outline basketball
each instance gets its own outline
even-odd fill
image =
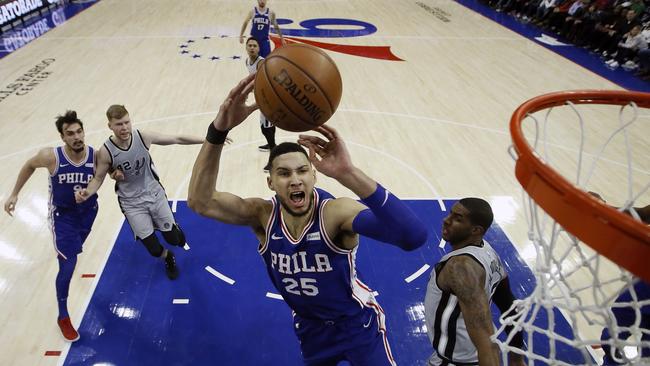
[[[255,80],[254,93],[256,101],[262,114],[279,128],[294,132],[301,132],[310,130],[323,124],[333,115],[339,104],[342,92],[342,81],[338,68],[332,59],[323,51],[313,46],[302,44],[292,44],[275,49],[259,66]]]

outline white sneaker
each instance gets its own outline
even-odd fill
[[[619,63],[618,62],[614,60],[614,62],[610,63],[609,66],[613,69],[615,69],[619,67]]]
[[[611,60],[607,60],[605,63],[609,66],[615,62],[617,61],[614,59],[609,59]]]

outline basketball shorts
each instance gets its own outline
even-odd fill
[[[170,231],[175,221],[173,214],[169,205],[167,197],[164,190],[159,190],[152,193],[144,193],[141,197],[131,198],[118,198],[120,206],[136,238],[143,239],[153,234],[154,230],[165,231]]]
[[[69,208],[52,206],[50,213],[50,223],[55,249],[58,255],[66,259],[82,252],[82,248],[83,244],[90,232],[98,211],[98,203],[86,209]]]
[[[435,351],[432,356],[429,358],[428,362],[428,366],[479,366],[479,362],[471,363],[473,362],[457,363],[451,363],[453,362],[446,361],[439,357],[439,356]]]
[[[385,321],[383,312],[377,312],[370,308],[364,308],[359,314],[340,321],[327,321],[301,318],[296,314],[294,318],[294,330],[299,340],[304,364],[310,366],[336,366],[339,361],[347,360],[353,366],[392,366],[396,365],[391,352],[385,329]]]

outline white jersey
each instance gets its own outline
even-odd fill
[[[265,59],[261,56],[258,56],[255,61],[254,60],[251,64],[249,56],[245,60],[245,62],[246,66],[249,72],[249,74],[252,74],[256,72],[259,66],[260,62]],[[271,122],[267,120],[265,116],[260,112],[260,125],[264,128],[269,128],[273,126]]]
[[[109,138],[104,144],[110,155],[112,168],[121,170],[124,175],[124,180],[116,183],[116,193],[121,199],[144,200],[151,194],[157,196],[163,190],[147,147],[145,144],[139,131],[137,129],[132,132],[131,143],[127,149],[123,149],[119,147]]]
[[[437,283],[437,277],[448,260],[454,256],[467,255],[473,258],[484,268],[486,275],[484,286],[484,290],[491,304],[493,294],[497,286],[506,276],[501,260],[490,244],[483,240],[482,246],[471,245],[451,252],[442,257],[431,272],[424,303],[425,307],[425,319],[428,335],[435,352],[430,361],[430,365],[440,365],[439,361],[455,364],[471,364],[478,365],[478,353],[469,336],[457,297],[451,293],[440,289]]]
[[[259,55],[251,64],[250,59],[248,56],[245,60],[245,63],[247,68],[249,72],[249,74],[252,74],[257,71],[259,63],[263,60],[265,59]]]

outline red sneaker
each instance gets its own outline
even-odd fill
[[[77,331],[73,326],[69,317],[67,317],[57,321],[60,329],[61,329],[62,334],[66,341],[71,342],[77,341],[81,337]]]

